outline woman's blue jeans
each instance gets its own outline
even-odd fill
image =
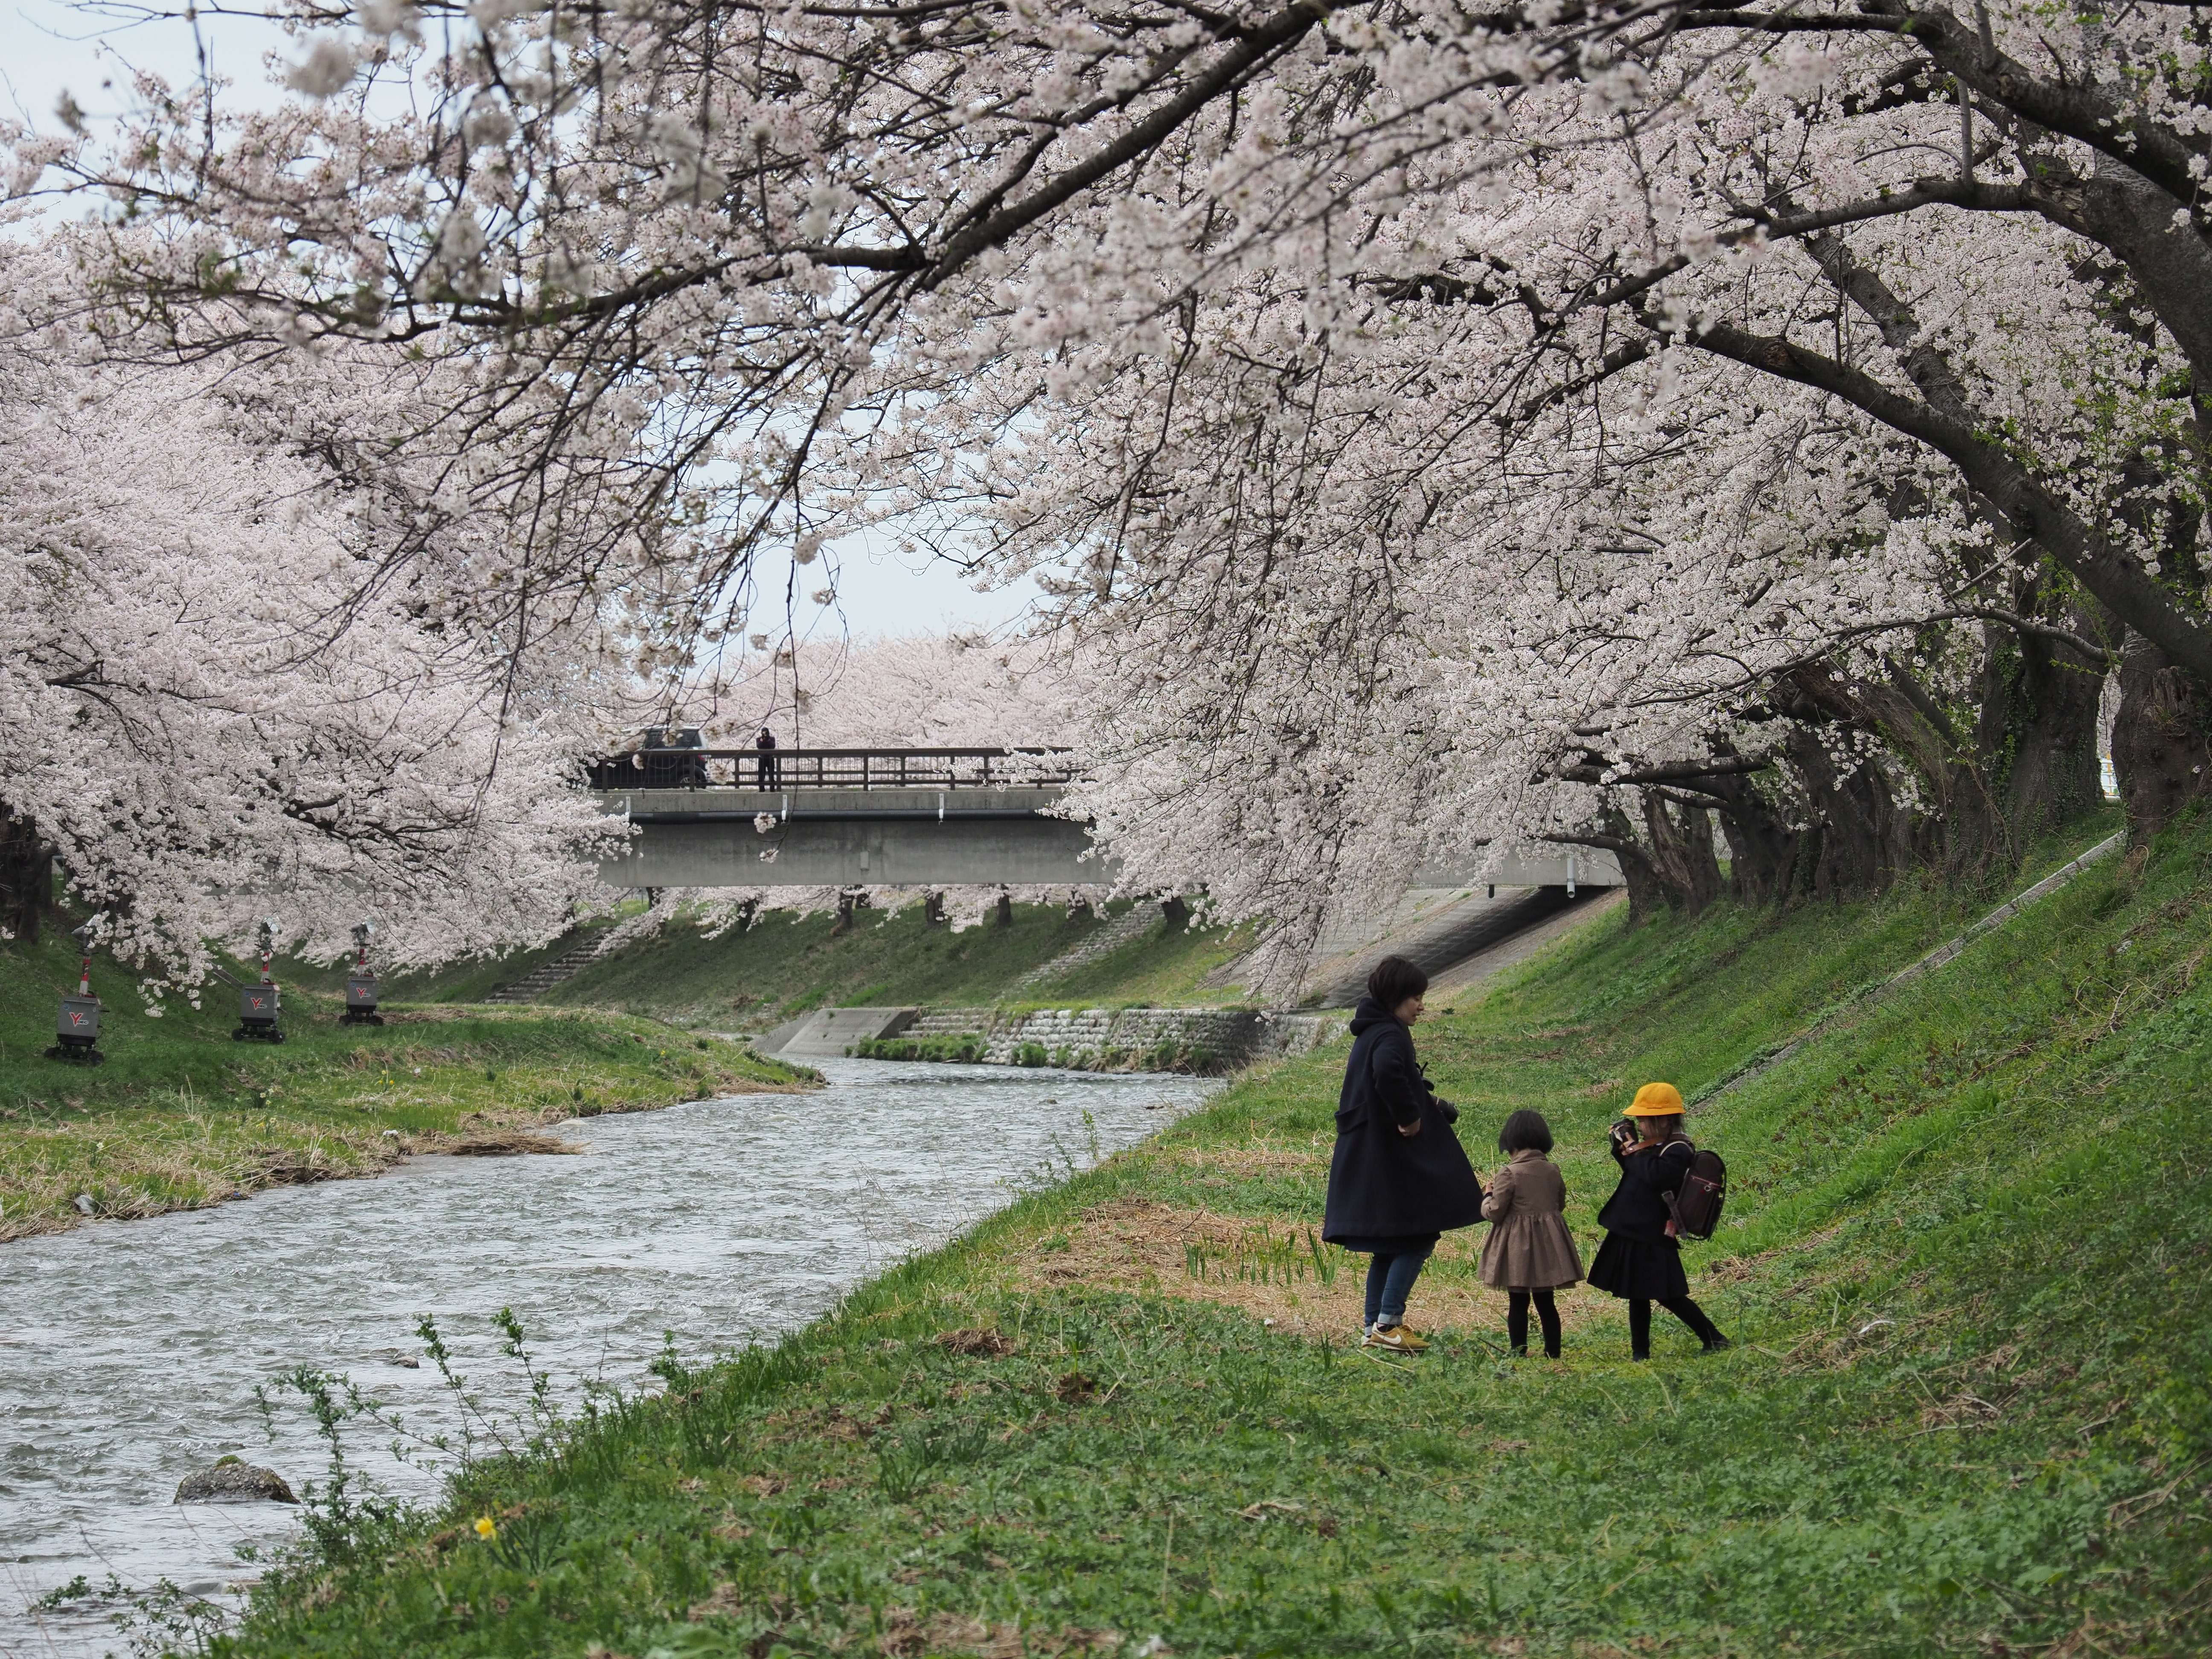
[[[1370,1328],[1379,1322],[1390,1326],[1402,1322],[1410,1291],[1431,1252],[1427,1249],[1389,1255],[1379,1251],[1373,1254],[1365,1286],[1365,1324]]]

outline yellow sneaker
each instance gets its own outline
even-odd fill
[[[1378,1325],[1370,1328],[1363,1339],[1362,1346],[1408,1353],[1421,1352],[1429,1346],[1429,1343],[1409,1327],[1401,1323],[1388,1327]]]

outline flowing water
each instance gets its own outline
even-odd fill
[[[419,1318],[432,1314],[472,1386],[519,1404],[521,1385],[489,1319],[511,1306],[526,1328],[532,1358],[571,1404],[589,1379],[635,1388],[669,1331],[689,1361],[788,1331],[819,1315],[857,1281],[1006,1203],[1017,1190],[1134,1142],[1202,1101],[1213,1085],[1187,1078],[830,1060],[828,1088],[814,1095],[747,1095],[562,1126],[587,1156],[415,1159],[376,1179],[275,1190],[240,1203],[0,1246],[0,1659],[129,1651],[108,1608],[83,1601],[42,1609],[31,1604],[78,1576],[143,1588],[161,1582],[227,1603],[252,1570],[236,1553],[289,1537],[295,1512],[277,1504],[178,1505],[170,1501],[182,1476],[228,1453],[277,1470],[297,1486],[322,1474],[325,1458],[297,1405],[275,1414],[272,1442],[253,1390],[296,1364],[343,1373],[419,1423],[451,1422],[452,1403],[430,1366],[412,1368]],[[433,1497],[436,1477],[382,1455],[383,1436],[364,1429],[350,1446],[389,1491]]]

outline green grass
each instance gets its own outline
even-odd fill
[[[610,921],[594,924],[592,929],[572,928],[544,945],[495,957],[469,958],[435,969],[380,974],[380,994],[385,1000],[402,1003],[480,1004],[492,991],[520,979],[538,966],[556,959]],[[311,963],[289,960],[278,963],[276,972],[282,981],[337,997],[341,995],[349,970],[349,963]],[[245,972],[243,965],[234,965],[235,971]]]
[[[1023,975],[1084,942],[1103,921],[1050,906],[1016,906],[1012,928],[986,924],[961,932],[928,925],[919,904],[890,915],[862,910],[853,930],[836,936],[834,917],[818,915],[796,919],[771,912],[750,929],[709,939],[687,917],[676,917],[659,933],[591,965],[550,992],[544,1003],[615,1007],[697,1027],[760,1030],[812,1007],[830,1006],[992,1006],[1006,1000]],[[1032,998],[1087,995],[1119,986],[1127,992],[1121,1000],[1224,1000],[1233,993],[1200,992],[1196,981],[1235,951],[1218,935],[1170,929],[1162,927],[1067,981],[1021,994]]]
[[[1240,957],[1253,943],[1249,929],[1195,929],[1161,918],[1147,933],[1096,961],[1023,989],[1013,1000],[1021,1005],[1124,1007],[1220,1006],[1249,1001],[1248,994],[1239,986],[1215,987],[1204,982],[1210,974]]]
[[[1735,1180],[1722,1236],[1691,1251],[1694,1289],[1739,1346],[1707,1358],[1663,1316],[1654,1363],[1631,1365],[1619,1304],[1572,1292],[1565,1364],[1510,1360],[1496,1303],[1468,1299],[1473,1234],[1449,1240],[1413,1304],[1474,1310],[1423,1360],[1385,1359],[1255,1319],[1256,1297],[1334,1306],[1354,1287],[1355,1263],[1267,1243],[1238,1260],[1162,1239],[1161,1267],[1120,1283],[1097,1266],[1142,1215],[1194,1217],[1287,1239],[1318,1217],[1340,1048],[1249,1077],[1155,1141],[991,1218],[954,1245],[887,1273],[783,1346],[718,1366],[666,1366],[667,1397],[626,1403],[550,1434],[538,1455],[470,1470],[440,1516],[325,1529],[329,1552],[276,1575],[228,1651],[240,1655],[735,1655],[1111,1651],[1245,1656],[1462,1653],[1626,1655],[2199,1654],[2212,1647],[2212,1319],[2203,1294],[2212,1237],[2200,1100],[2212,1060],[2212,836],[2196,832],[2094,870],[2021,920],[1699,1109],[1694,1131],[1728,1155]],[[1637,1082],[1663,1076],[1694,1091],[1956,930],[1988,897],[1929,889],[1860,905],[1583,928],[1417,1037],[1480,1164],[1504,1112],[1527,1104],[1551,1117],[1585,1260],[1609,1176],[1600,1137]]]
[[[713,1091],[803,1086],[810,1073],[653,1022],[605,1013],[385,1004],[386,1026],[343,1027],[341,1000],[286,984],[283,1045],[234,1042],[236,993],[217,982],[205,988],[201,1010],[173,997],[156,1018],[134,993],[129,970],[104,958],[94,963],[94,988],[103,998],[102,1065],[91,1067],[47,1059],[58,994],[75,987],[78,958],[70,940],[0,946],[0,1241],[76,1224],[81,1194],[99,1217],[137,1217],[203,1206],[274,1184],[374,1172],[408,1151],[427,1151],[578,1115],[657,1107]]]

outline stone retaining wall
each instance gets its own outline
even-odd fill
[[[1340,1018],[1273,1013],[1248,1009],[1047,1009],[1012,1014],[986,1008],[924,1008],[891,1042],[977,1036],[981,1040],[983,1063],[1061,1066],[1090,1070],[1177,1070],[1206,1073],[1226,1072],[1260,1060],[1307,1052],[1341,1028]]]

